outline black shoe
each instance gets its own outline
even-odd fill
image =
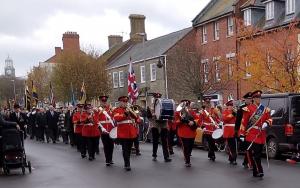
[[[112,165],[115,163],[112,161],[108,162]]]
[[[191,163],[186,163],[185,166],[187,167],[191,167]]]
[[[140,152],[136,152],[136,155],[139,156],[142,154]]]
[[[165,162],[171,162],[172,160],[173,159],[167,158],[165,158]]]
[[[87,157],[86,156],[86,155],[81,154],[82,159]]]
[[[214,163],[216,158],[214,157],[209,157],[209,160],[213,161]]]
[[[123,168],[127,171],[131,171],[131,167],[130,166],[126,166]]]
[[[53,141],[53,144],[56,144],[56,141]]]
[[[93,157],[89,157],[88,159],[89,161],[93,161],[94,160]]]
[[[152,161],[157,161],[157,158],[155,157],[153,157]]]
[[[264,173],[259,173],[258,172],[257,177],[261,177],[261,179],[264,175]]]
[[[106,166],[111,166],[111,163],[107,162],[106,161]]]
[[[237,165],[237,162],[235,161],[230,161],[230,165]]]
[[[175,153],[172,151],[169,152],[171,156],[172,155]]]

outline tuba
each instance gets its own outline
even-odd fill
[[[180,113],[181,122],[187,124],[191,121],[194,121],[194,117],[191,115],[188,109],[186,102],[183,102],[181,103],[177,106],[176,111]],[[191,129],[196,130],[197,128],[197,126],[195,122],[192,126],[190,126]]]

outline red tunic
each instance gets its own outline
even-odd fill
[[[98,126],[98,119],[97,115],[93,114],[91,114],[87,116],[86,119],[85,123],[82,129],[82,136],[87,137],[98,137],[100,136],[100,132]]]
[[[87,117],[87,113],[85,112],[75,112],[73,116],[72,120],[74,124],[74,133],[81,134],[82,134],[82,130],[84,122]]]
[[[223,111],[222,116],[224,125],[224,129],[223,138],[234,138],[235,128],[234,130],[236,118],[232,113],[234,111],[232,110],[227,109]]]
[[[192,129],[190,125],[181,122],[180,112],[176,112],[175,115],[175,123],[178,129],[177,132],[178,136],[184,138],[195,138],[196,136],[196,129]],[[193,117],[198,127],[199,118],[201,118],[193,111],[189,111],[189,112]]]
[[[168,120],[168,129],[171,131],[176,131],[176,123],[172,120]]]
[[[253,126],[253,125],[248,126],[249,121],[251,117],[255,114],[258,107],[257,105],[253,104],[252,104],[247,107],[244,108],[244,112],[241,127],[241,134],[246,136],[246,141],[251,142],[253,142],[259,144],[265,144],[266,140],[266,130],[262,130],[262,126],[266,121],[271,127],[272,121],[269,108],[265,108],[265,110],[263,113],[263,114],[256,124],[256,125]]]
[[[214,123],[219,124],[221,120],[219,118],[217,112],[217,110],[213,108],[212,108],[207,112],[210,114],[206,114],[203,109],[200,114],[201,123],[200,125],[205,128],[204,133],[205,134],[207,134],[212,135],[213,131],[217,129],[216,124],[215,126],[211,120],[211,118],[216,122]]]
[[[103,112],[104,111],[100,111],[99,113],[98,111],[98,118],[99,122],[103,127],[104,128],[105,128],[107,132],[110,132],[114,126],[113,126],[109,120],[105,115]],[[111,117],[112,120],[113,118],[113,116],[109,105],[107,105],[104,110],[108,113],[107,114]],[[108,134],[106,133],[101,133],[104,134]]]
[[[117,107],[119,108],[114,109],[112,113],[113,114],[113,118],[117,123],[117,138],[132,139],[136,138],[137,136],[137,131],[136,126],[134,121],[136,120],[137,122],[141,121],[137,118],[136,119],[130,116],[131,115],[127,116],[125,115],[126,109],[121,107]]]

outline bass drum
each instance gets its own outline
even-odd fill
[[[109,135],[111,139],[117,139],[117,127],[115,127],[110,131]]]
[[[174,100],[170,99],[157,99],[155,106],[155,110],[154,108],[156,119],[159,120],[172,120],[174,118],[175,108],[175,104]]]
[[[212,134],[212,138],[216,140],[220,139],[223,135],[223,129],[216,129]]]

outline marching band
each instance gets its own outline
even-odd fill
[[[208,159],[214,162],[216,159],[215,151],[218,149],[215,147],[221,143],[225,144],[225,150],[228,155],[229,164],[233,165],[237,165],[237,157],[240,150],[245,152],[244,160],[242,164],[245,168],[252,169],[254,177],[264,177],[264,172],[261,163],[261,158],[266,140],[266,127],[272,126],[271,109],[261,104],[261,97],[262,91],[258,90],[253,92],[249,92],[244,95],[241,101],[235,101],[231,98],[226,102],[223,109],[212,105],[211,97],[204,97],[201,109],[197,104],[185,99],[181,101],[177,107],[172,99],[162,99],[161,93],[153,93],[153,106],[145,108],[144,114],[139,112],[143,109],[129,103],[129,96],[122,96],[118,98],[119,103],[118,106],[113,108],[108,102],[108,96],[104,95],[99,97],[100,104],[98,108],[86,103],[84,104],[79,103],[73,113],[69,110],[67,115],[72,123],[72,131],[74,134],[74,138],[72,138],[71,145],[76,147],[82,158],[87,158],[91,161],[95,160],[95,155],[99,153],[99,140],[101,139],[103,147],[105,159],[105,165],[108,167],[113,165],[113,154],[115,144],[121,144],[124,163],[124,168],[127,172],[131,170],[131,163],[130,158],[133,145],[137,155],[141,155],[139,145],[139,133],[146,140],[151,129],[152,141],[152,153],[153,161],[157,161],[159,143],[161,143],[163,156],[165,162],[172,162],[171,157],[174,153],[173,149],[175,137],[177,138],[178,145],[181,146],[184,160],[186,167],[191,167],[191,158],[195,140],[197,134],[197,130],[202,130],[204,140],[207,142],[208,150]],[[146,129],[142,123],[145,123],[145,117],[149,120],[150,124]]]

